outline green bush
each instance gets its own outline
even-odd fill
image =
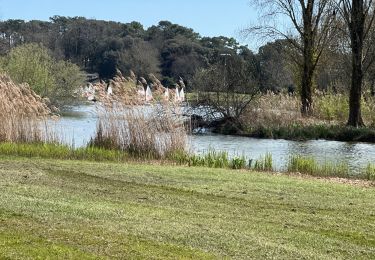
[[[83,74],[77,65],[67,61],[56,61],[51,55],[49,50],[41,45],[33,43],[31,44],[26,44],[13,48],[9,53],[9,54],[1,59],[1,70],[10,75],[12,79],[18,83],[28,83],[33,90],[40,96],[49,98],[52,104],[57,105],[62,105],[70,102],[73,100],[74,92],[79,86],[83,84],[85,79]]]

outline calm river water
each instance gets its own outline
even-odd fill
[[[317,140],[309,141],[294,141],[263,139],[259,139],[244,137],[207,134],[190,136],[190,148],[192,152],[202,154],[211,148],[220,151],[227,151],[230,156],[239,155],[244,155],[250,159],[257,159],[269,152],[272,154],[275,167],[279,170],[283,170],[289,157],[297,154],[307,156],[312,156],[321,162],[327,161],[338,162],[344,161],[348,163],[353,172],[357,172],[364,167],[370,162],[375,162],[375,144],[338,142],[334,141]],[[62,113],[62,117],[55,124],[57,129],[61,134],[65,142],[72,143],[77,147],[85,145],[90,139],[94,135],[97,121],[97,114],[94,106],[78,106]]]

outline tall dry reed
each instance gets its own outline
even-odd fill
[[[32,91],[28,84],[16,84],[5,74],[0,74],[0,142],[8,141],[9,142],[46,142],[55,138],[47,129],[47,125],[45,123],[45,117],[51,113],[50,109],[47,105],[48,101],[43,99]]]
[[[245,124],[255,128],[260,126],[265,127],[287,127],[295,125],[305,126],[318,125],[330,125],[345,124],[347,120],[349,111],[348,96],[341,94],[335,94],[316,91],[315,90],[313,99],[314,101],[311,113],[309,117],[303,117],[300,112],[300,97],[297,95],[280,94],[268,93],[263,95],[249,106],[242,119]],[[373,126],[375,125],[375,114],[374,97],[365,94],[362,103],[362,114],[366,125]]]
[[[168,106],[141,106],[127,107],[125,106],[107,107],[100,113],[96,135],[91,141],[89,145],[102,148],[119,150],[127,152],[137,158],[156,159],[164,158],[169,154],[176,152],[185,151],[187,147],[187,134],[180,114],[175,112]]]

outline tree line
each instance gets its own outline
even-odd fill
[[[80,66],[85,71],[99,73],[101,78],[112,78],[118,69],[124,72],[131,69],[138,75],[145,75],[152,73],[161,76],[167,85],[172,83],[181,76],[188,81],[192,79],[197,68],[204,67],[214,63],[220,58],[219,53],[230,53],[234,55],[254,55],[246,46],[241,46],[235,39],[226,37],[202,37],[191,29],[166,21],[162,21],[146,30],[139,22],[123,23],[87,19],[83,17],[72,17],[54,16],[48,21],[35,21],[9,20],[0,22],[0,53],[5,54],[18,45],[29,43],[39,43],[51,50],[55,58],[69,60]]]
[[[118,69],[126,74],[131,68],[137,75],[144,76],[152,73],[161,79],[165,87],[173,86],[182,77],[189,88],[194,84],[203,89],[211,89],[216,85],[219,91],[230,93],[228,89],[220,90],[220,88],[230,88],[237,93],[254,93],[254,90],[279,92],[280,91],[298,92],[301,97],[301,113],[308,115],[313,106],[313,95],[314,89],[336,93],[346,93],[350,98],[350,114],[348,124],[355,126],[363,125],[360,112],[362,92],[368,90],[375,95],[375,81],[373,61],[375,56],[371,42],[374,36],[373,29],[373,1],[369,0],[354,1],[334,0],[280,0],[276,1],[262,0],[251,0],[254,4],[262,10],[264,21],[248,30],[249,35],[263,37],[265,44],[255,53],[246,46],[241,45],[233,38],[221,36],[215,37],[203,37],[191,29],[168,21],[163,21],[146,29],[139,22],[123,23],[75,17],[54,16],[48,21],[37,21],[9,20],[0,22],[0,55],[8,55],[15,47],[29,43],[36,43],[47,48],[55,60],[65,60],[78,65],[80,69],[90,73],[98,73],[102,79],[112,78]],[[294,30],[284,30],[274,25],[276,13],[289,19]],[[241,68],[236,73],[231,68]],[[226,74],[226,82],[220,83]],[[232,75],[233,84],[229,80]],[[230,63],[230,68],[225,65]]]

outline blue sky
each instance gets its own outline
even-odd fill
[[[240,42],[245,44],[249,43],[240,37],[239,31],[254,22],[256,18],[256,13],[249,4],[249,0],[121,0],[32,0],[0,0],[0,20],[15,19],[34,20],[48,20],[52,15],[73,16],[82,16],[90,18],[123,22],[139,21],[146,27],[156,24],[161,20],[168,20],[175,23],[192,28],[203,36],[217,36],[222,35],[236,38]]]

